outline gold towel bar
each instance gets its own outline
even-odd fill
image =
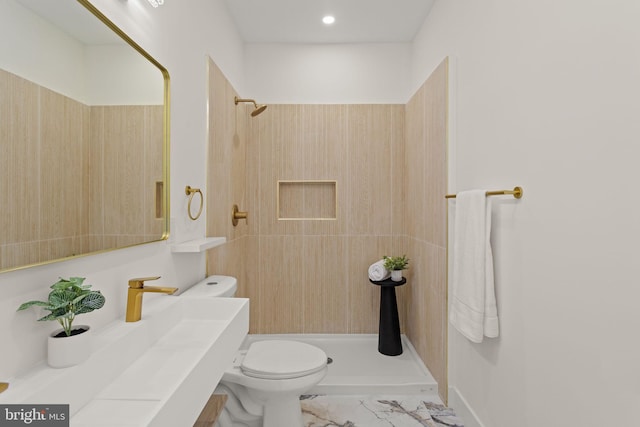
[[[523,194],[523,190],[521,187],[517,186],[512,190],[502,190],[488,191],[486,192],[486,196],[502,195],[513,195],[514,198],[518,199],[522,198]],[[451,198],[456,198],[456,194],[448,194],[444,197],[448,199]]]

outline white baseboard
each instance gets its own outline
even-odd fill
[[[464,423],[464,427],[486,427],[480,420],[464,398],[455,387],[450,387],[448,393],[448,406],[454,409],[456,413],[456,416],[462,419]]]

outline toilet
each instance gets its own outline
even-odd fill
[[[227,403],[217,423],[218,427],[236,427],[240,426],[255,427],[297,427],[303,425],[299,399],[301,395],[319,383],[327,373],[327,356],[325,352],[312,345],[296,341],[273,339],[252,342],[248,348],[239,350],[236,354],[232,364],[225,372],[215,392],[227,394],[228,398]],[[190,297],[234,297],[237,289],[237,279],[229,276],[210,276],[182,293]]]

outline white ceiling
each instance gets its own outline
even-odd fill
[[[244,41],[250,43],[386,43],[411,42],[426,18],[435,0],[224,0]],[[323,24],[321,20],[327,14],[335,16],[335,24],[328,26]]]

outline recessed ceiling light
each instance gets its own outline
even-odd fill
[[[335,17],[330,15],[327,15],[322,18],[323,23],[327,25],[330,25],[334,23],[335,21]]]

